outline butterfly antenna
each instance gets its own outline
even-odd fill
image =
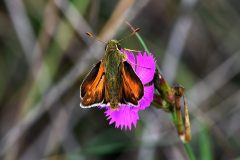
[[[133,32],[136,30],[130,23],[131,22],[125,21],[126,24],[130,27]]]
[[[92,38],[96,40],[105,44],[108,44],[106,42],[99,39],[94,35],[90,32],[86,32],[85,34],[90,38]]]
[[[131,33],[123,38],[119,40],[119,42],[128,38],[134,35],[141,30],[139,29],[141,28],[137,28],[133,30],[132,33]]]

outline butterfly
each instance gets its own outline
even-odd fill
[[[80,86],[80,100],[81,98],[80,106],[83,108],[87,108],[99,106],[110,106],[111,110],[116,110],[122,104],[127,104],[133,106],[138,106],[139,100],[143,97],[144,93],[144,88],[142,83],[130,64],[127,60],[127,58],[125,54],[121,52],[121,47],[119,41],[115,40],[109,40],[106,44],[105,48],[105,52],[103,57],[101,61],[96,64],[85,78]]]

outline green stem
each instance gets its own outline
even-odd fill
[[[196,160],[195,156],[191,147],[189,144],[185,144],[183,143],[185,150],[187,154],[189,160]],[[149,53],[149,49],[147,47],[145,43],[141,37],[137,32],[136,35],[138,39],[145,51],[147,51],[147,53]],[[172,121],[175,125],[176,126],[177,117],[176,115],[176,111],[175,111],[171,113],[171,117]],[[158,64],[156,64],[158,70],[160,71],[160,66],[159,68]],[[169,88],[171,88],[170,86]]]
[[[190,145],[188,144],[183,144],[184,146],[184,148],[188,156],[188,159],[191,160],[196,160],[196,158]]]
[[[171,111],[171,116],[173,123],[174,121],[174,123],[176,127],[177,116],[175,110],[172,112]]]
[[[141,37],[137,32],[136,35],[138,39],[145,51],[147,51],[148,54],[149,52],[149,50]]]
[[[150,53],[148,48],[147,47],[145,43],[141,37],[137,32],[136,35],[139,41],[144,49],[147,53],[148,55]],[[156,64],[157,69],[160,71],[160,66],[159,68],[158,64]]]

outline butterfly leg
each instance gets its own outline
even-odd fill
[[[125,48],[123,49],[131,52],[140,52],[142,51],[129,49],[127,48]]]

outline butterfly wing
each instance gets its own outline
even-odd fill
[[[95,107],[93,106],[98,106],[103,103],[104,99],[105,80],[104,67],[103,63],[100,60],[100,62],[96,64],[87,76],[82,83],[80,87],[80,97],[82,101],[81,100],[80,106],[84,108]]]
[[[143,97],[144,91],[143,85],[141,81],[134,71],[130,64],[126,61],[124,62],[122,62],[121,66],[122,82],[123,98],[123,102],[128,103],[130,103],[134,105],[138,105],[138,101]]]

